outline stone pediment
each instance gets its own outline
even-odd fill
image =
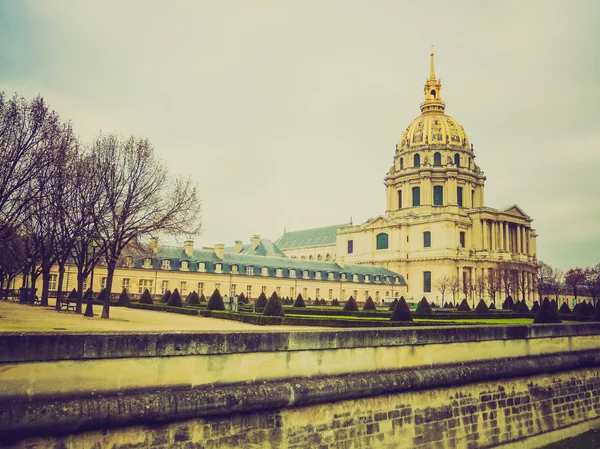
[[[503,208],[499,210],[499,212],[517,217],[524,219],[530,220],[530,218],[518,205],[514,204]]]
[[[391,226],[396,224],[390,217],[382,215],[383,216],[378,216],[370,219],[362,225],[360,226],[360,230],[377,229]]]

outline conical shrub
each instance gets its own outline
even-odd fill
[[[301,294],[299,293],[293,305],[293,307],[299,307],[297,308],[306,307],[306,305],[303,298]]]
[[[206,302],[206,298],[204,294],[202,293],[200,296],[200,301],[201,303]]]
[[[571,310],[568,305],[566,301],[564,301],[560,308],[558,312],[562,314],[570,314],[571,312]]]
[[[594,315],[594,311],[590,309],[587,302],[584,301],[576,308],[575,315],[579,317],[590,317]]]
[[[480,314],[485,314],[489,313],[489,309],[487,305],[483,299],[480,299],[474,311],[475,313]]]
[[[284,317],[285,315],[282,305],[280,301],[276,292],[273,292],[266,305],[263,312],[263,316],[275,316]]]
[[[489,310],[496,310],[496,306],[495,306],[494,302],[491,302],[489,306]]]
[[[377,309],[375,304],[370,295],[365,302],[364,306],[363,307],[363,311],[376,311]]]
[[[511,295],[508,295],[503,303],[502,308],[504,310],[512,310],[514,307],[514,303],[513,299]]]
[[[538,301],[536,299],[533,304],[531,310],[533,312],[538,312],[540,308],[540,305]]]
[[[255,304],[255,308],[258,309],[264,309],[266,306],[268,301],[264,292],[261,292]]]
[[[93,293],[91,289],[92,288],[88,288],[85,292],[83,298],[83,299],[87,301],[88,300],[93,299]]]
[[[238,303],[248,304],[248,300],[245,296],[243,292],[238,296]]]
[[[555,309],[553,310],[558,311],[558,301],[557,303],[556,299],[554,299],[550,302],[551,304],[551,306]]]
[[[471,309],[465,297],[459,305],[457,310],[463,312],[467,312],[471,311]]]
[[[396,301],[396,305],[393,311],[391,316],[390,321],[405,322],[412,322],[413,320],[408,306],[404,298],[402,297]]]
[[[390,305],[388,309],[389,311],[393,311],[398,303],[399,302],[398,298],[394,298],[394,299]]]
[[[418,304],[416,309],[416,313],[429,315],[433,313],[431,306],[428,302],[426,298],[427,297],[422,297],[422,298]]]
[[[123,289],[123,290],[120,295],[118,300],[118,304],[125,306],[130,306],[131,304],[131,299],[126,289]]]
[[[176,288],[171,295],[167,303],[168,306],[173,307],[181,307],[183,306],[183,302],[179,292],[177,288]]]
[[[332,300],[331,305],[334,306],[339,306],[340,304],[337,298],[336,298]]]
[[[521,302],[520,300],[517,300],[514,304],[512,308],[512,311],[516,311],[519,306]]]
[[[145,289],[139,301],[142,304],[153,304],[153,300],[151,295],[148,289]]]
[[[171,295],[171,291],[167,289],[163,295],[163,297],[161,299],[161,303],[167,303]]]
[[[99,296],[95,299],[100,302],[104,302],[105,300],[106,293],[106,289],[102,289],[98,295]]]
[[[350,296],[350,297],[346,303],[343,310],[346,311],[352,311],[350,312],[358,311],[359,309],[356,300],[352,297],[354,296]]]
[[[591,317],[591,321],[596,322],[600,322],[600,308],[597,303],[595,308],[595,312],[593,316]]]
[[[215,289],[208,302],[207,306],[207,310],[212,310],[221,311],[225,310],[223,299],[218,289]]]
[[[71,300],[76,300],[77,298],[77,291],[74,287],[70,293],[69,292],[68,299]]]
[[[562,323],[556,311],[552,306],[547,298],[545,298],[540,307],[538,311],[534,320],[534,324],[553,323]]]
[[[188,305],[196,306],[200,304],[200,299],[196,291],[193,291],[189,296],[186,302],[187,302]]]
[[[515,313],[527,313],[531,311],[527,305],[525,300],[521,300],[515,310]]]

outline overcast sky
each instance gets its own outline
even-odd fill
[[[588,266],[600,262],[600,42],[598,1],[350,1],[112,1],[0,1],[0,90],[32,97],[39,92],[64,119],[70,119],[84,142],[88,142],[100,131],[148,137],[175,173],[196,178],[203,198],[203,234],[195,240],[197,247],[243,240],[247,243],[252,233],[276,240],[287,226],[288,231],[347,222],[351,216],[355,224],[385,212],[384,175],[392,164],[395,146],[406,126],[418,115],[424,81],[429,73],[430,43],[436,46],[436,75],[442,79],[446,112],[463,125],[474,146],[478,164],[486,173],[485,205],[496,208],[515,203],[533,218],[538,234],[538,257],[557,267]]]

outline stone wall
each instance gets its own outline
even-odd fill
[[[193,419],[152,426],[134,426],[74,434],[64,437],[25,438],[6,447],[34,449],[51,448],[71,449],[98,448],[106,449],[163,448],[188,449],[233,448],[321,449],[364,448],[401,448],[440,449],[496,447],[508,443],[523,443],[525,448],[533,448],[599,425],[600,407],[600,369],[567,371],[558,374],[516,378],[500,381],[475,383],[456,388],[440,388],[298,407],[288,407],[253,413],[240,413],[209,418]]]

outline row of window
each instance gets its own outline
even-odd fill
[[[387,233],[381,233],[376,236],[376,249],[388,249],[389,238]],[[431,247],[431,231],[424,231],[423,236],[423,247]],[[459,234],[460,246],[465,249],[465,244],[466,236],[465,232],[461,231]],[[348,244],[347,248],[348,254],[353,254],[353,240],[348,240],[347,243]],[[408,235],[407,240],[408,242]]]
[[[435,152],[433,159],[433,166],[442,166],[442,157],[440,152]],[[413,156],[413,167],[417,168],[421,166],[421,157],[418,153]],[[457,167],[461,167],[461,159],[460,154],[456,153],[453,157],[454,163]],[[400,169],[404,169],[404,159],[400,157]],[[471,164],[471,160],[469,156],[467,165],[469,168]]]
[[[443,206],[443,186],[433,186],[433,205],[438,206]],[[420,187],[412,187],[412,206],[420,206],[421,202]],[[463,187],[457,187],[457,203],[459,207],[463,207]],[[403,208],[402,190],[397,190],[398,198],[398,208],[401,209]],[[472,204],[474,204],[474,191],[472,191]]]

